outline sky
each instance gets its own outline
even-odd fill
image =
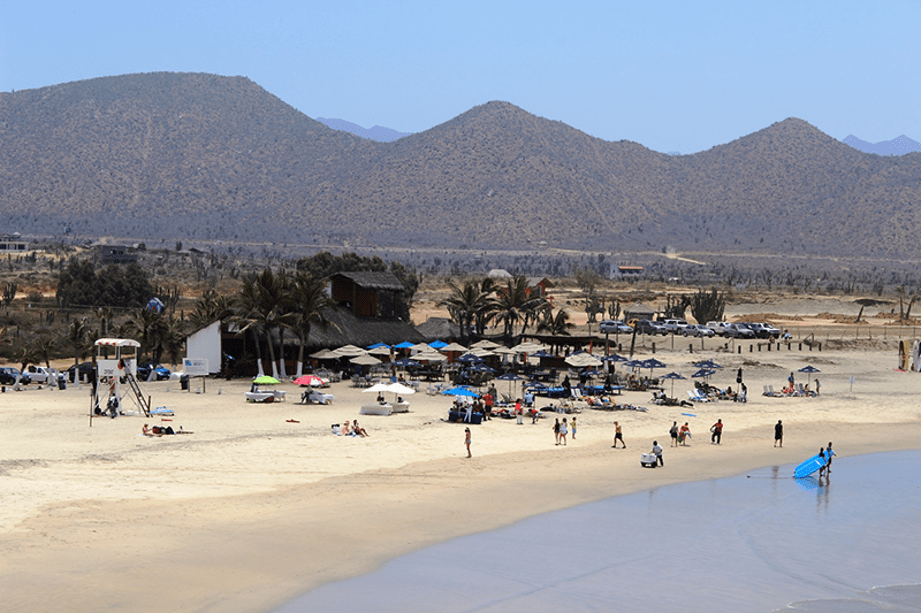
[[[379,125],[404,132],[422,132],[485,102],[502,99],[538,116],[560,121],[605,141],[632,140],[659,152],[693,153],[740,138],[790,117],[803,119],[837,140],[852,134],[873,143],[905,135],[921,142],[921,79],[917,79],[921,54],[921,1],[878,0],[740,1],[555,1],[387,2],[173,1],[65,2],[0,0],[0,93],[105,76],[157,71],[196,72],[246,77],[308,116],[344,119],[366,127]]]

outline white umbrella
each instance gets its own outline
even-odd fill
[[[602,362],[590,354],[586,353],[579,353],[568,356],[564,361],[568,364],[577,368],[588,367],[593,367],[600,366]]]
[[[512,348],[515,352],[520,353],[533,353],[545,349],[545,346],[536,343],[530,342],[525,342],[519,344]]]
[[[432,349],[428,344],[424,343],[419,343],[413,346],[409,349],[414,352],[423,352],[428,351]]]
[[[496,354],[513,355],[518,352],[505,346],[500,346],[493,348],[492,352]]]
[[[367,353],[372,355],[391,356],[391,349],[385,346],[379,346],[381,347],[374,348],[367,351]]]
[[[398,382],[386,384],[386,390],[398,394],[412,394],[416,393],[416,390],[410,387],[404,385]]]
[[[432,351],[428,352],[424,352],[414,355],[413,359],[417,361],[446,361],[447,357],[439,353]]]
[[[358,365],[373,365],[380,364],[382,361],[368,354],[362,354],[350,359],[350,363]]]
[[[485,349],[489,350],[494,349],[501,346],[501,345],[492,341],[484,339],[475,343],[471,347],[471,349]]]
[[[469,350],[461,344],[453,342],[439,349],[440,352],[458,352],[463,353]]]
[[[323,360],[324,359],[337,359],[344,356],[328,349],[323,349],[320,351],[310,355],[311,358]]]
[[[352,345],[346,345],[336,349],[333,351],[340,356],[346,357],[347,356],[356,356],[366,354],[365,350],[359,347]]]

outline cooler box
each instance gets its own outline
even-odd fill
[[[641,466],[646,467],[650,467],[655,468],[657,465],[657,456],[653,453],[642,453],[641,456]]]

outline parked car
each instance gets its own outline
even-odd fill
[[[768,338],[775,339],[779,338],[781,334],[781,331],[767,323],[752,323],[747,326],[755,332],[756,337],[768,339]]]
[[[23,385],[27,385],[31,383],[31,377],[26,373],[21,373],[19,369],[14,367],[2,367],[0,371],[4,375],[0,381],[1,383],[11,385],[15,383],[18,376],[19,378],[19,383]]]
[[[144,381],[150,380],[151,369],[155,371],[155,380],[165,380],[170,378],[171,371],[159,364],[149,363],[145,364],[138,364],[136,367],[136,376],[139,381]]]
[[[34,365],[29,365],[27,368],[27,373],[33,382],[42,384],[53,383],[57,381],[57,371],[46,367]]]
[[[670,319],[666,319],[663,323],[664,328],[669,332],[673,334],[680,334],[688,325],[687,321],[683,319],[674,318]]]
[[[604,320],[599,325],[600,332],[607,334],[633,334],[633,328],[621,321],[613,320]]]
[[[715,336],[716,332],[709,328],[700,324],[688,324],[684,329],[682,333],[684,337],[711,337]]]
[[[81,362],[78,366],[71,366],[67,371],[67,380],[72,382],[75,381],[74,375],[76,371],[79,371],[79,376],[80,380],[88,379],[88,380],[95,376],[95,366],[91,361]]]
[[[641,334],[656,335],[657,334],[666,335],[667,331],[662,323],[645,319],[639,319],[636,324],[636,331]]]
[[[755,333],[747,325],[740,323],[730,323],[726,328],[726,336],[733,338],[755,338]]]
[[[730,331],[732,324],[728,322],[718,321],[711,321],[706,324],[706,326],[714,331],[717,336],[725,336],[723,337],[735,336],[735,334]]]

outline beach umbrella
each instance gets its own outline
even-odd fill
[[[345,345],[334,350],[334,352],[340,356],[344,357],[355,356],[361,355],[366,353],[364,349],[361,348],[354,345]]]
[[[378,349],[383,347],[388,349],[389,351],[390,347],[390,346],[382,342],[380,342],[366,347],[366,349],[370,350],[374,349]]]
[[[413,359],[420,362],[427,361],[446,361],[447,357],[437,352],[433,351],[426,352],[421,352],[413,356]]]
[[[442,394],[447,395],[465,397],[478,397],[479,394],[466,388],[462,387],[456,387],[448,390],[443,391]]]
[[[470,347],[473,349],[485,349],[490,350],[496,348],[500,346],[500,344],[494,342],[486,339],[476,342]]]
[[[323,360],[338,359],[342,356],[328,349],[323,349],[309,356],[318,360]]]
[[[616,363],[619,362],[627,362],[628,358],[619,355],[615,353],[613,353],[601,359],[604,361],[611,361]]]
[[[566,363],[577,368],[586,367],[593,367],[600,366],[603,362],[590,354],[586,353],[577,353],[569,356],[564,360]]]
[[[381,364],[381,360],[374,357],[365,353],[350,359],[350,363],[363,366],[368,365],[372,365]]]
[[[393,364],[398,367],[403,369],[419,367],[421,364],[413,359],[406,358],[395,360]]]
[[[280,383],[280,381],[273,377],[269,375],[263,375],[253,380],[253,383],[260,385],[275,385]]]
[[[644,368],[644,361],[638,360],[632,360],[625,362],[625,366],[632,369],[637,368]]]
[[[294,380],[293,383],[300,386],[320,387],[328,383],[318,376],[308,374],[310,375],[304,375]]]
[[[671,380],[671,396],[674,397],[674,380],[686,380],[686,377],[678,373],[670,372],[660,378],[664,380]]]
[[[497,355],[493,351],[483,348],[472,348],[470,353],[478,357],[482,358],[494,355]]]
[[[821,371],[811,365],[808,365],[800,369],[798,369],[798,372],[811,374],[814,373],[820,373]]]
[[[407,341],[405,341],[398,344],[394,345],[394,349],[411,349],[415,345]]]
[[[362,389],[362,393],[366,393],[379,392],[389,391],[387,384],[381,383],[377,383],[363,390]]]
[[[494,348],[493,347],[492,352],[496,354],[509,355],[513,355],[517,353],[516,351],[510,348],[501,345]]]
[[[383,345],[368,350],[367,353],[371,355],[390,356],[391,354],[391,349],[387,345]]]
[[[709,377],[713,375],[716,371],[712,369],[701,368],[690,376],[693,378],[702,378],[709,379]]]
[[[654,369],[659,368],[664,368],[667,366],[660,361],[654,358],[649,359],[644,361],[644,368]]]
[[[470,370],[477,372],[490,373],[495,373],[495,370],[484,363],[480,362],[470,367]]]
[[[694,364],[697,368],[713,370],[714,369],[721,369],[722,367],[713,361],[708,359],[709,360],[702,361]]]
[[[461,344],[453,342],[437,349],[442,352],[458,352],[463,353],[469,350]]]
[[[434,349],[439,350],[449,345],[445,342],[440,340],[436,340],[428,345],[430,348]]]
[[[483,361],[483,359],[476,355],[472,353],[465,353],[456,359],[457,362],[468,363],[478,363]]]
[[[536,357],[540,358],[545,357],[555,357],[553,353],[548,352],[544,350],[540,350],[531,354],[532,357]]]
[[[411,351],[422,352],[428,351],[432,349],[428,344],[424,343],[420,343],[413,345],[409,348]]]
[[[512,396],[513,381],[518,381],[523,380],[523,377],[511,372],[496,377],[497,380],[508,381],[509,383],[509,396]]]
[[[536,343],[530,342],[524,342],[511,348],[517,353],[534,353],[538,351],[544,350],[547,348],[544,346]]]

